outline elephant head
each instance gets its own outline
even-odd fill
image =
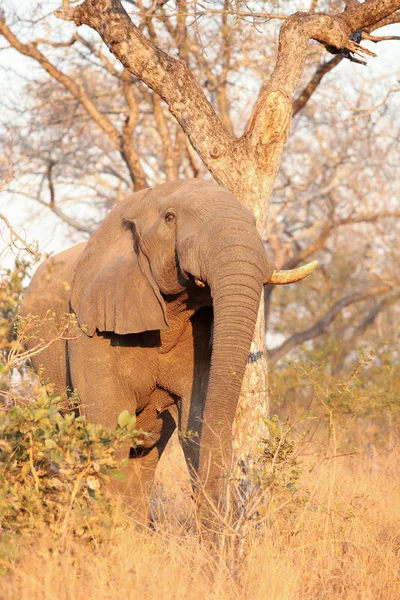
[[[231,446],[231,430],[255,325],[263,284],[268,282],[285,283],[301,278],[307,274],[301,271],[293,276],[277,274],[266,254],[263,242],[256,228],[254,216],[231,193],[212,182],[188,180],[167,183],[135,194],[114,208],[92,237],[77,267],[71,302],[79,323],[90,336],[97,330],[125,334],[168,328],[167,302],[172,298],[204,286],[204,298],[211,296],[214,313],[213,344],[210,373],[200,441],[201,450],[197,467],[199,473],[208,469],[208,482],[215,489],[220,478],[221,460],[213,460],[214,466],[208,464],[210,455],[220,457],[225,450],[228,457]]]

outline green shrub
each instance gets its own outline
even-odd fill
[[[104,487],[112,477],[123,477],[114,455],[117,448],[123,443],[137,445],[142,432],[135,430],[135,418],[126,411],[121,413],[117,430],[108,430],[98,425],[87,423],[84,417],[76,416],[73,411],[62,416],[58,409],[59,398],[48,398],[43,387],[41,396],[23,406],[3,406],[0,410],[0,531],[4,534],[28,534],[36,532],[41,527],[47,527],[54,535],[63,535],[67,532],[90,539],[103,535],[104,531],[111,522],[111,506]]]

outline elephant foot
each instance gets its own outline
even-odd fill
[[[149,455],[141,458],[129,458],[120,468],[123,479],[113,479],[110,484],[110,493],[117,501],[126,515],[131,519],[141,525],[147,526],[150,521],[150,512],[149,507],[154,478],[156,465]],[[116,458],[118,463],[123,461],[129,453],[129,449],[123,448],[118,451]]]
[[[150,521],[149,498],[147,494],[133,493],[132,492],[124,481],[113,481],[109,490],[110,495],[118,505],[122,511],[129,519],[142,526],[149,526]]]

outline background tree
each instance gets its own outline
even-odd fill
[[[335,86],[334,69],[345,58],[355,59],[360,50],[353,36],[368,38],[374,29],[400,20],[399,1],[333,2],[285,2],[285,14],[278,14],[279,3],[259,2],[255,11],[249,3],[214,2],[213,7],[197,2],[124,2],[128,15],[117,0],[94,0],[69,9],[65,1],[62,16],[96,29],[122,65],[90,29],[60,23],[36,9],[28,16],[8,15],[0,21],[0,32],[14,49],[34,60],[42,68],[29,77],[25,86],[26,100],[8,98],[8,115],[14,115],[12,131],[22,165],[19,178],[30,177],[29,187],[22,190],[49,209],[81,235],[90,233],[112,203],[128,191],[180,176],[204,177],[209,172],[255,212],[259,226],[269,241],[279,267],[291,267],[317,254],[324,266],[314,280],[295,289],[279,292],[271,329],[284,331],[302,329],[270,354],[274,361],[304,341],[325,333],[335,318],[342,317],[345,330],[362,332],[362,318],[374,323],[373,313],[393,309],[396,292],[391,264],[396,260],[389,242],[396,234],[398,212],[395,182],[395,86],[384,93],[378,85],[358,97],[350,84],[345,94]],[[241,407],[251,423],[257,427],[257,415],[266,412],[266,363],[262,360],[251,364]],[[282,163],[267,225],[269,202],[293,115],[292,137]],[[265,355],[262,313],[252,350],[256,356]],[[324,76],[330,72],[331,98],[315,94]],[[271,25],[282,22],[277,60],[273,59],[276,32]],[[349,243],[357,239],[357,255],[349,256]],[[271,290],[267,291],[266,314],[270,313]],[[286,17],[298,7],[309,12]],[[327,60],[324,45],[336,54]],[[361,317],[354,322],[352,305]],[[308,45],[310,37],[320,43]],[[250,101],[259,96],[253,108]]]

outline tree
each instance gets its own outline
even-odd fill
[[[214,178],[254,211],[261,231],[265,226],[270,196],[278,173],[293,114],[298,112],[307,104],[322,78],[345,57],[355,61],[360,53],[373,54],[357,44],[362,38],[369,39],[372,31],[383,25],[400,21],[400,2],[369,0],[361,4],[356,1],[347,2],[345,12],[314,13],[320,3],[312,1],[309,13],[297,13],[289,17],[278,15],[283,21],[276,64],[269,81],[264,83],[243,135],[235,135],[229,96],[230,83],[228,76],[236,59],[231,51],[234,35],[227,18],[235,18],[239,31],[245,18],[261,27],[261,20],[275,15],[266,12],[256,13],[240,5],[234,10],[228,1],[216,3],[216,9],[199,9],[198,3],[177,2],[170,10],[168,2],[158,1],[146,7],[141,1],[125,3],[136,11],[137,27],[118,0],[91,0],[71,9],[66,1],[59,16],[72,20],[78,25],[85,24],[97,31],[124,68],[120,69],[99,47],[92,36],[74,30],[70,39],[55,43],[50,40],[50,48],[64,51],[79,44],[84,46],[95,66],[114,81],[124,99],[123,118],[110,116],[122,108],[111,104],[114,97],[101,99],[101,86],[97,81],[89,93],[86,83],[79,78],[80,61],[63,70],[56,67],[37,47],[49,41],[37,40],[32,44],[23,44],[2,20],[0,31],[14,48],[36,60],[74,99],[73,109],[88,115],[110,147],[119,152],[135,188],[139,189],[156,170],[142,165],[132,134],[144,131],[140,126],[150,102],[162,148],[164,169],[169,179],[188,169],[195,175],[204,173],[204,168],[198,165],[191,149],[186,145],[184,133]],[[266,410],[266,374],[263,317],[261,312],[252,351],[253,356],[265,358],[251,363],[242,404],[242,413],[257,427],[257,416]],[[220,43],[213,46],[220,54],[220,61],[205,60],[203,49],[198,40],[198,21],[206,12],[219,14],[221,19]],[[292,99],[306,60],[309,39],[315,39],[337,56],[327,62],[321,62],[297,98]],[[63,217],[52,192],[52,177],[57,167],[50,158],[42,180],[48,183],[50,197],[49,206]],[[337,220],[330,218],[327,232],[323,227],[313,248],[322,247],[329,234],[337,230]],[[297,252],[297,262],[312,254],[312,242],[306,252]],[[195,31],[190,36],[188,24],[191,18],[195,18]],[[323,3],[323,8],[337,11],[337,3]],[[101,166],[109,173],[113,166],[110,160]],[[207,42],[216,37],[216,29],[211,28]],[[166,103],[169,113],[165,111],[160,98]],[[250,428],[248,437],[255,439]],[[66,160],[64,151],[59,160]],[[202,87],[194,76],[198,74]],[[169,55],[159,48],[167,48]]]

